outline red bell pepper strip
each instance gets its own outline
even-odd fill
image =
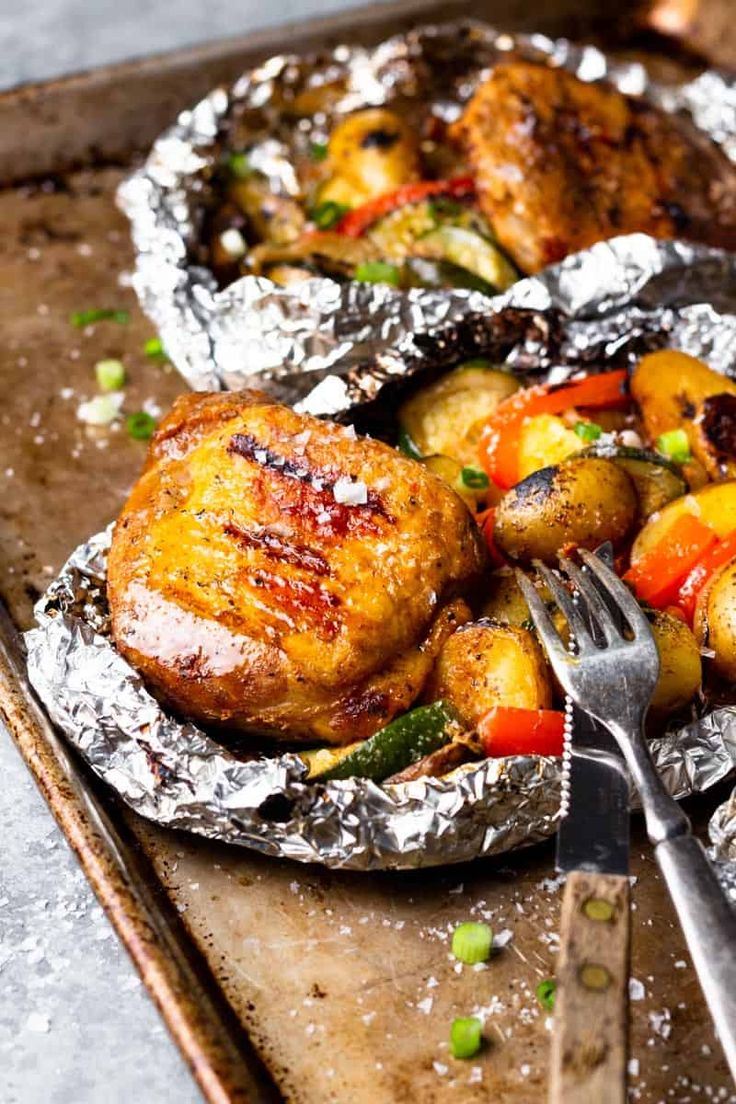
[[[356,238],[362,236],[371,225],[386,215],[403,206],[437,196],[449,196],[453,198],[461,198],[475,193],[475,183],[472,177],[456,177],[444,180],[412,182],[404,185],[394,191],[377,197],[346,213],[337,224],[336,231],[349,237]]]
[[[497,486],[507,490],[518,482],[518,454],[519,434],[525,420],[542,413],[557,414],[576,406],[592,408],[614,407],[628,401],[623,389],[627,378],[627,370],[618,370],[606,373],[587,376],[562,385],[538,385],[518,391],[500,403],[482,430],[479,452],[481,466]]]
[[[677,605],[682,611],[689,624],[693,622],[698,597],[703,588],[715,571],[736,557],[736,531],[733,531],[724,538],[708,548],[691,569],[680,587],[677,599]]]
[[[496,706],[482,717],[477,727],[485,754],[490,757],[503,757],[511,755],[534,755],[559,756],[563,755],[564,731],[564,712],[552,710],[534,710],[512,707]]]
[[[475,519],[480,528],[485,540],[493,567],[500,567],[505,565],[506,561],[496,545],[494,538],[494,530],[496,507],[491,507],[477,514]]]
[[[631,566],[622,578],[632,585],[638,598],[659,609],[677,604],[680,588],[687,575],[717,541],[716,533],[692,514],[687,513],[680,516],[667,530],[663,538],[647,553]]]

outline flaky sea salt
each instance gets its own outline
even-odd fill
[[[333,487],[333,497],[337,503],[347,505],[365,505],[368,500],[368,492],[366,484],[361,481],[352,482],[349,478],[340,478],[335,483]]]

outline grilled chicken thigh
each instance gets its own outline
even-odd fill
[[[147,465],[116,525],[109,561],[108,584],[113,633],[118,648],[166,701],[191,719],[282,739],[321,740],[339,744],[370,735],[416,699],[445,638],[471,614],[463,599],[472,591],[485,565],[485,552],[474,520],[460,499],[427,469],[378,441],[357,438],[353,430],[300,415],[257,392],[188,396],[180,398],[152,441]]]
[[[514,60],[496,67],[490,79],[478,89],[452,131],[464,147],[476,176],[481,206],[500,242],[522,270],[531,274],[575,251],[620,234],[644,232],[658,238],[684,238],[736,249],[736,169],[716,146],[683,122],[598,83],[585,83],[565,70]]]

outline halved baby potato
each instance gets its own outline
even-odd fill
[[[463,466],[478,468],[478,448],[483,425],[501,402],[520,388],[518,380],[510,373],[493,368],[488,362],[470,361],[419,391],[405,402],[399,413],[399,425],[420,454],[425,456],[438,454],[451,457]]]
[[[660,658],[660,673],[649,708],[655,716],[663,716],[676,712],[690,702],[700,689],[702,678],[702,662],[698,642],[688,626],[678,618],[661,611],[651,611],[650,624]]]
[[[517,626],[484,619],[464,625],[453,634],[443,646],[424,692],[426,700],[444,700],[454,707],[465,724],[473,727],[492,707],[502,705],[535,710],[548,708],[552,705],[553,695],[551,674],[543,653],[533,633]]]
[[[386,108],[369,108],[349,115],[337,124],[329,139],[326,169],[333,175],[319,191],[319,202],[331,201],[353,206],[380,195],[394,191],[405,184],[420,177],[419,145],[415,129],[409,122]]]
[[[654,513],[671,501],[685,494],[688,488],[684,478],[676,466],[657,453],[641,449],[616,445],[594,445],[580,454],[612,460],[628,474],[634,484],[639,502],[638,520],[643,523]]]
[[[555,466],[541,469],[520,482],[504,495],[497,507],[494,528],[494,539],[499,550],[511,559],[526,563],[538,558],[550,564],[556,564],[559,551],[570,545],[592,549],[607,541],[618,544],[628,535],[637,517],[639,505],[633,482],[627,474],[612,461],[590,457],[572,459]]]
[[[674,522],[687,513],[694,515],[704,524],[712,528],[718,537],[722,539],[736,529],[736,479],[708,485],[674,500],[650,517],[635,539],[631,552],[631,561],[633,565],[661,542]]]
[[[694,628],[699,642],[714,653],[711,662],[712,669],[725,680],[736,681],[736,557],[715,573],[700,593],[696,607]]]

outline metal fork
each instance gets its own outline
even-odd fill
[[[575,602],[558,575],[539,561],[534,564],[566,619],[578,649],[570,655],[535,587],[520,570],[516,575],[538,633],[559,682],[574,701],[610,730],[618,743],[641,798],[647,832],[672,899],[731,1072],[736,1081],[736,918],[700,843],[693,837],[690,821],[665,788],[653,764],[643,732],[644,718],[659,675],[659,656],[646,616],[624,583],[596,556],[582,549],[579,554],[591,574],[585,573],[567,558],[560,557],[560,567],[579,595]],[[608,604],[613,601],[631,630],[626,636],[620,632]],[[588,628],[591,616],[600,631],[597,643]]]

